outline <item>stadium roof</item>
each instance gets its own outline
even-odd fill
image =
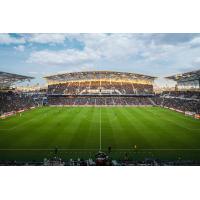
[[[197,80],[200,78],[200,70],[196,70],[198,71],[186,72],[188,73],[179,74],[171,76],[165,77],[165,78],[173,80],[178,82],[181,81]]]
[[[35,79],[32,77],[30,77],[22,75],[14,74],[5,72],[1,72],[0,70],[0,87],[10,86],[15,83],[18,82],[22,82],[28,80]]]
[[[105,78],[112,78],[116,77],[120,79],[126,78],[131,79],[145,79],[154,80],[156,77],[140,74],[124,72],[106,71],[86,71],[82,72],[76,72],[60,74],[59,74],[48,76],[43,77],[48,80],[61,81],[74,80],[90,78],[94,78],[98,79]]]

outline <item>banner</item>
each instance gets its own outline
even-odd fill
[[[17,113],[13,111],[11,112],[4,113],[4,114],[0,116],[1,119],[5,119],[5,118],[16,114]]]
[[[191,116],[194,116],[196,114],[194,112],[187,111],[186,110],[185,115]]]
[[[200,119],[200,114],[195,114],[195,118],[197,119]]]

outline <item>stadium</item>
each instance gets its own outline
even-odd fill
[[[141,74],[111,71],[89,71],[58,74],[44,77],[48,86],[45,88],[40,88],[29,90],[23,90],[18,87],[14,87],[17,83],[33,79],[32,77],[0,72],[0,112],[1,116],[0,123],[0,164],[3,165],[200,165],[200,70],[186,73],[165,77],[167,79],[176,81],[176,87],[172,90],[155,93],[154,88],[154,81],[158,78],[152,76]]]

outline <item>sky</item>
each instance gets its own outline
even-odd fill
[[[35,79],[28,84],[34,84],[38,83],[41,85],[45,84],[44,76],[60,73],[81,71],[102,70],[107,70],[127,72],[140,73],[159,77],[156,84],[161,85],[171,84],[168,82],[164,81],[163,77],[176,74],[200,69],[200,34],[179,33],[155,34],[151,33],[139,34],[102,33],[96,34],[92,33],[84,34],[74,34],[70,33],[64,34],[55,33],[51,34],[40,33],[28,34],[6,34],[0,34],[0,71],[13,73],[35,77]]]

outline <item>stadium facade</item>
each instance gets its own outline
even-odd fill
[[[166,78],[177,82],[177,89],[180,90],[199,90],[200,88],[200,70],[196,70],[198,71],[186,72],[188,73],[179,74],[167,77]]]
[[[153,93],[153,84],[155,77],[140,74],[120,72],[108,71],[92,71],[88,72],[82,72],[68,73],[49,76],[43,77],[47,80],[48,86],[48,94],[67,94],[71,95],[86,94],[120,94],[118,95],[127,94],[138,94],[149,93],[147,94]]]
[[[30,81],[30,80],[35,78],[31,77],[22,75],[15,74],[4,72],[0,72],[0,89],[10,89],[10,87],[14,84],[26,81]]]
[[[151,96],[154,94],[153,89],[153,84],[156,77],[139,74],[123,72],[107,71],[90,71],[88,72],[80,72],[60,74],[51,76],[44,77],[47,81],[48,85],[48,89],[47,93],[48,97],[48,103],[51,105],[83,105],[87,106],[102,105],[134,105],[138,104],[145,105],[150,105],[151,103],[149,99],[145,98],[147,96]]]

